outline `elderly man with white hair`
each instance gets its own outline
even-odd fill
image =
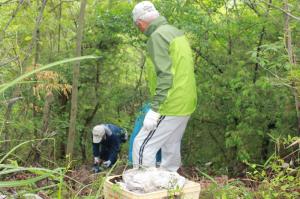
[[[161,16],[153,4],[148,1],[144,1],[137,4],[132,11],[134,23],[148,37],[147,48],[149,58],[147,62],[147,73],[149,90],[152,97],[151,102],[151,108],[147,113],[144,120],[142,128],[134,140],[133,149],[133,165],[137,167],[142,166],[151,167],[155,166],[155,155],[160,148],[162,153],[162,158],[160,166],[171,171],[177,171],[181,164],[181,141],[190,116],[194,112],[197,102],[197,96],[195,79],[194,74],[194,66],[192,52],[189,44],[184,34],[184,32],[169,24],[165,17]]]
[[[94,162],[93,171],[96,173],[100,172],[100,165],[102,162],[102,166],[106,168],[110,167],[116,162],[118,154],[120,151],[120,147],[121,143],[126,142],[128,136],[127,135],[127,131],[115,125],[111,124],[100,124],[102,125],[97,125],[93,128],[92,132],[93,138],[93,148]]]

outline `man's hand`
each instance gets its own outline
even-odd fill
[[[99,157],[94,157],[94,164],[100,164],[100,160],[101,161]]]
[[[101,172],[101,169],[98,164],[94,164],[92,170],[94,173],[98,173]]]
[[[153,130],[157,125],[160,115],[160,114],[155,112],[150,109],[147,113],[144,120],[143,125],[144,128],[149,131]]]
[[[92,170],[94,173],[99,173],[101,170],[101,168],[99,167],[101,160],[99,157],[94,157],[94,162]]]
[[[104,162],[103,163],[103,167],[107,168],[111,165],[111,161],[109,160]]]

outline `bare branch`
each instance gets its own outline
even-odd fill
[[[4,2],[0,2],[0,6],[2,6],[6,4],[18,2],[19,1],[8,0]]]
[[[282,8],[276,6],[272,4],[270,4],[270,3],[263,0],[259,0],[259,1],[272,7],[276,9],[281,11],[286,14],[292,18],[296,19],[296,20],[300,21],[300,17],[294,15]]]
[[[5,60],[4,62],[0,62],[0,67],[3,66],[4,66],[18,59],[18,57],[14,57],[12,58],[8,59],[10,60]]]
[[[257,9],[253,2],[250,0],[248,1],[250,2],[245,2],[246,5],[251,9],[259,16],[261,16],[261,14]]]
[[[19,100],[23,99],[23,97],[15,97],[6,101],[8,107],[10,107]]]
[[[202,54],[204,53],[200,52],[202,51],[195,48],[192,48],[194,52],[202,58],[208,63],[216,68],[220,73],[224,73],[222,69],[219,67],[221,66],[215,63],[207,57]]]
[[[34,29],[32,38],[32,42],[26,51],[28,52],[25,57],[23,61],[22,60],[23,64],[29,57],[33,48],[36,44],[37,41],[38,43],[37,37],[39,28],[40,28],[41,23],[43,16],[44,11],[47,1],[48,0],[41,0],[43,1],[41,6],[39,14],[36,20],[35,28]]]
[[[141,54],[140,69],[141,69],[139,79],[136,85],[135,90],[137,90],[141,84],[142,80],[142,77],[143,73],[146,60],[146,58],[142,50],[141,50],[137,48],[137,49],[140,53]]]
[[[269,69],[261,65],[260,67],[269,73],[275,78],[277,79],[280,84],[289,88],[293,88],[293,86],[288,83],[286,83],[286,80],[280,77],[275,73],[273,72]]]
[[[24,0],[20,0],[17,7],[16,8],[13,12],[11,17],[7,23],[6,24],[4,28],[1,32],[0,38],[0,42],[3,40],[5,33],[7,29],[13,20],[16,16],[21,7],[21,6],[24,2]]]

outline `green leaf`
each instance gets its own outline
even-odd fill
[[[2,85],[0,85],[0,94],[4,92],[7,89],[13,86],[18,83],[22,80],[38,72],[48,69],[52,67],[66,63],[83,60],[88,59],[95,59],[99,57],[93,56],[81,56],[83,57],[79,57],[67,59],[60,61],[55,62],[44,66],[42,66],[34,70],[24,74],[12,81],[6,84]]]
[[[33,38],[30,36],[26,36],[24,40],[27,41],[29,41]]]
[[[16,146],[7,153],[0,161],[1,164],[12,152],[13,152],[18,148],[23,145],[27,144],[28,143],[33,141],[31,140],[24,142],[19,144],[19,145]]]
[[[289,184],[286,184],[280,187],[280,189],[284,191],[287,190],[288,186],[289,188]]]
[[[26,186],[32,184],[45,178],[46,178],[52,174],[46,174],[33,178],[25,180],[13,181],[0,181],[0,187],[11,187]]]
[[[293,176],[289,176],[286,178],[290,181],[293,181],[295,178]]]

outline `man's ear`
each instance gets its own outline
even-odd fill
[[[140,30],[140,31],[144,32],[146,28],[147,25],[146,22],[143,21],[139,19],[136,21],[136,24]]]
[[[139,19],[136,21],[136,25],[139,27],[142,25],[142,21]]]

